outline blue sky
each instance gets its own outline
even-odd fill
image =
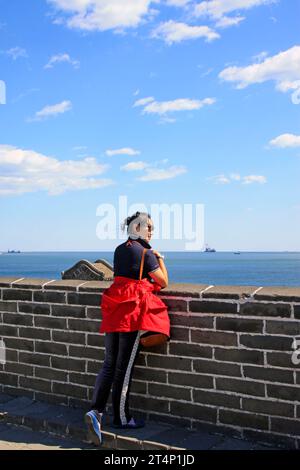
[[[98,206],[110,203],[115,209],[118,224],[124,219],[119,209],[119,196],[126,196],[128,207],[136,203],[135,211],[143,204],[149,212],[154,204],[204,205],[205,242],[219,250],[299,250],[300,228],[299,164],[300,160],[300,45],[298,23],[300,5],[298,1],[242,0],[162,0],[153,2],[144,0],[0,0],[0,80],[6,84],[5,104],[0,104],[0,211],[1,221],[0,250],[113,250],[119,240],[100,240],[96,231],[99,220]],[[156,239],[152,245],[159,250],[183,249],[182,241]]]

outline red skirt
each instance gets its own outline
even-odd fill
[[[118,332],[129,332],[139,330],[145,330],[154,332],[163,333],[170,337],[170,322],[167,307],[161,299],[152,292],[160,291],[161,287],[156,282],[152,283],[146,278],[138,280],[123,276],[116,276],[111,286],[103,292],[101,303],[102,317],[102,321],[100,329],[100,333]]]

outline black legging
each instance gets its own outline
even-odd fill
[[[138,330],[133,332],[114,332],[105,334],[105,357],[103,365],[97,377],[90,409],[97,409],[100,413],[104,411],[109,395],[112,384],[112,400],[114,419],[113,424],[127,424],[132,417],[129,412],[129,396],[132,376],[134,365],[140,350],[139,340],[141,335]]]

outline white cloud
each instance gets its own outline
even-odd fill
[[[115,183],[109,179],[99,179],[96,177],[106,171],[108,167],[107,165],[99,164],[94,157],[88,157],[81,161],[75,161],[71,160],[61,161],[55,158],[46,156],[31,150],[27,150],[5,145],[0,145],[0,196],[11,195],[17,195],[39,191],[46,191],[50,195],[58,195],[71,190],[96,189],[108,186]]]
[[[226,14],[239,10],[247,10],[254,7],[267,4],[276,3],[278,0],[212,0],[208,1],[202,1],[195,6],[195,16],[206,16],[214,18],[219,18]]]
[[[186,168],[183,166],[177,165],[175,165],[168,168],[160,169],[162,168],[146,168],[146,174],[138,178],[136,178],[140,181],[156,181],[170,179],[174,178],[178,176],[187,172]]]
[[[170,6],[183,7],[187,5],[187,4],[191,2],[191,0],[165,0],[166,4]]]
[[[267,182],[266,177],[261,175],[252,175],[242,176],[239,174],[234,173],[227,176],[223,174],[222,174],[206,178],[209,180],[211,180],[216,184],[229,184],[235,181],[239,182],[243,184],[259,183],[262,184]]]
[[[202,37],[204,37],[206,41],[210,41],[216,39],[220,37],[220,35],[207,26],[191,26],[185,23],[170,20],[160,24],[152,33],[152,37],[164,40],[168,45],[186,40],[195,39]]]
[[[249,184],[257,182],[258,183],[263,184],[267,181],[265,176],[259,175],[247,175],[249,176],[244,176],[242,179],[242,183],[245,184]]]
[[[132,148],[121,148],[119,149],[112,150],[110,149],[106,150],[106,152],[105,152],[107,156],[122,155],[131,155],[129,156],[139,155],[140,153],[141,152]]]
[[[236,89],[242,89],[252,84],[265,82],[271,80],[275,81],[277,90],[284,92],[291,90],[299,90],[300,86],[300,46],[293,46],[292,48],[267,58],[261,62],[243,67],[232,66],[226,68],[220,72],[219,77],[226,81],[236,83]]]
[[[152,97],[146,97],[148,98],[143,98],[138,100],[134,103],[134,107],[141,106],[143,106],[149,103],[154,101],[154,98]]]
[[[237,25],[244,20],[245,20],[245,17],[239,16],[237,16],[233,17],[223,16],[216,22],[215,26],[221,28],[226,28],[228,27]]]
[[[184,98],[180,99],[176,99],[172,101],[166,101],[160,102],[156,101],[152,98],[145,98],[134,103],[134,106],[144,106],[143,110],[143,114],[154,114],[163,115],[170,112],[186,111],[197,110],[201,108],[206,105],[211,105],[216,102],[215,98],[206,98],[202,100],[197,100]]]
[[[124,171],[132,171],[143,170],[148,167],[151,166],[147,163],[142,161],[137,161],[135,162],[130,162],[120,167],[121,170]]]
[[[49,117],[59,115],[57,114],[62,114],[72,109],[72,103],[69,101],[64,101],[55,105],[49,105],[45,107],[41,110],[37,112],[36,112],[34,117],[29,119],[29,122],[33,121],[37,121],[45,119]]]
[[[14,47],[4,52],[14,60],[16,60],[19,58],[27,58],[28,56],[28,55],[25,49],[18,47]]]
[[[59,11],[63,12],[65,21],[68,27],[91,31],[96,30],[103,31],[111,29],[116,30],[120,29],[137,27],[148,15],[154,14],[150,7],[152,0],[63,0],[48,0],[48,2],[55,6]]]
[[[46,69],[53,68],[54,64],[59,63],[65,62],[71,64],[74,68],[78,68],[80,66],[80,62],[78,60],[70,59],[72,58],[68,55],[70,54],[63,53],[61,54],[55,55],[51,57],[49,61],[44,67]]]
[[[271,140],[269,143],[272,146],[280,148],[289,148],[300,147],[300,135],[296,135],[287,133],[285,133]]]

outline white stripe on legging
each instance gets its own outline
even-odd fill
[[[134,361],[137,351],[140,339],[141,332],[139,330],[131,353],[131,354],[124,379],[120,400],[120,415],[121,423],[123,424],[127,424],[127,419],[125,413],[125,403],[127,395],[130,376]]]

